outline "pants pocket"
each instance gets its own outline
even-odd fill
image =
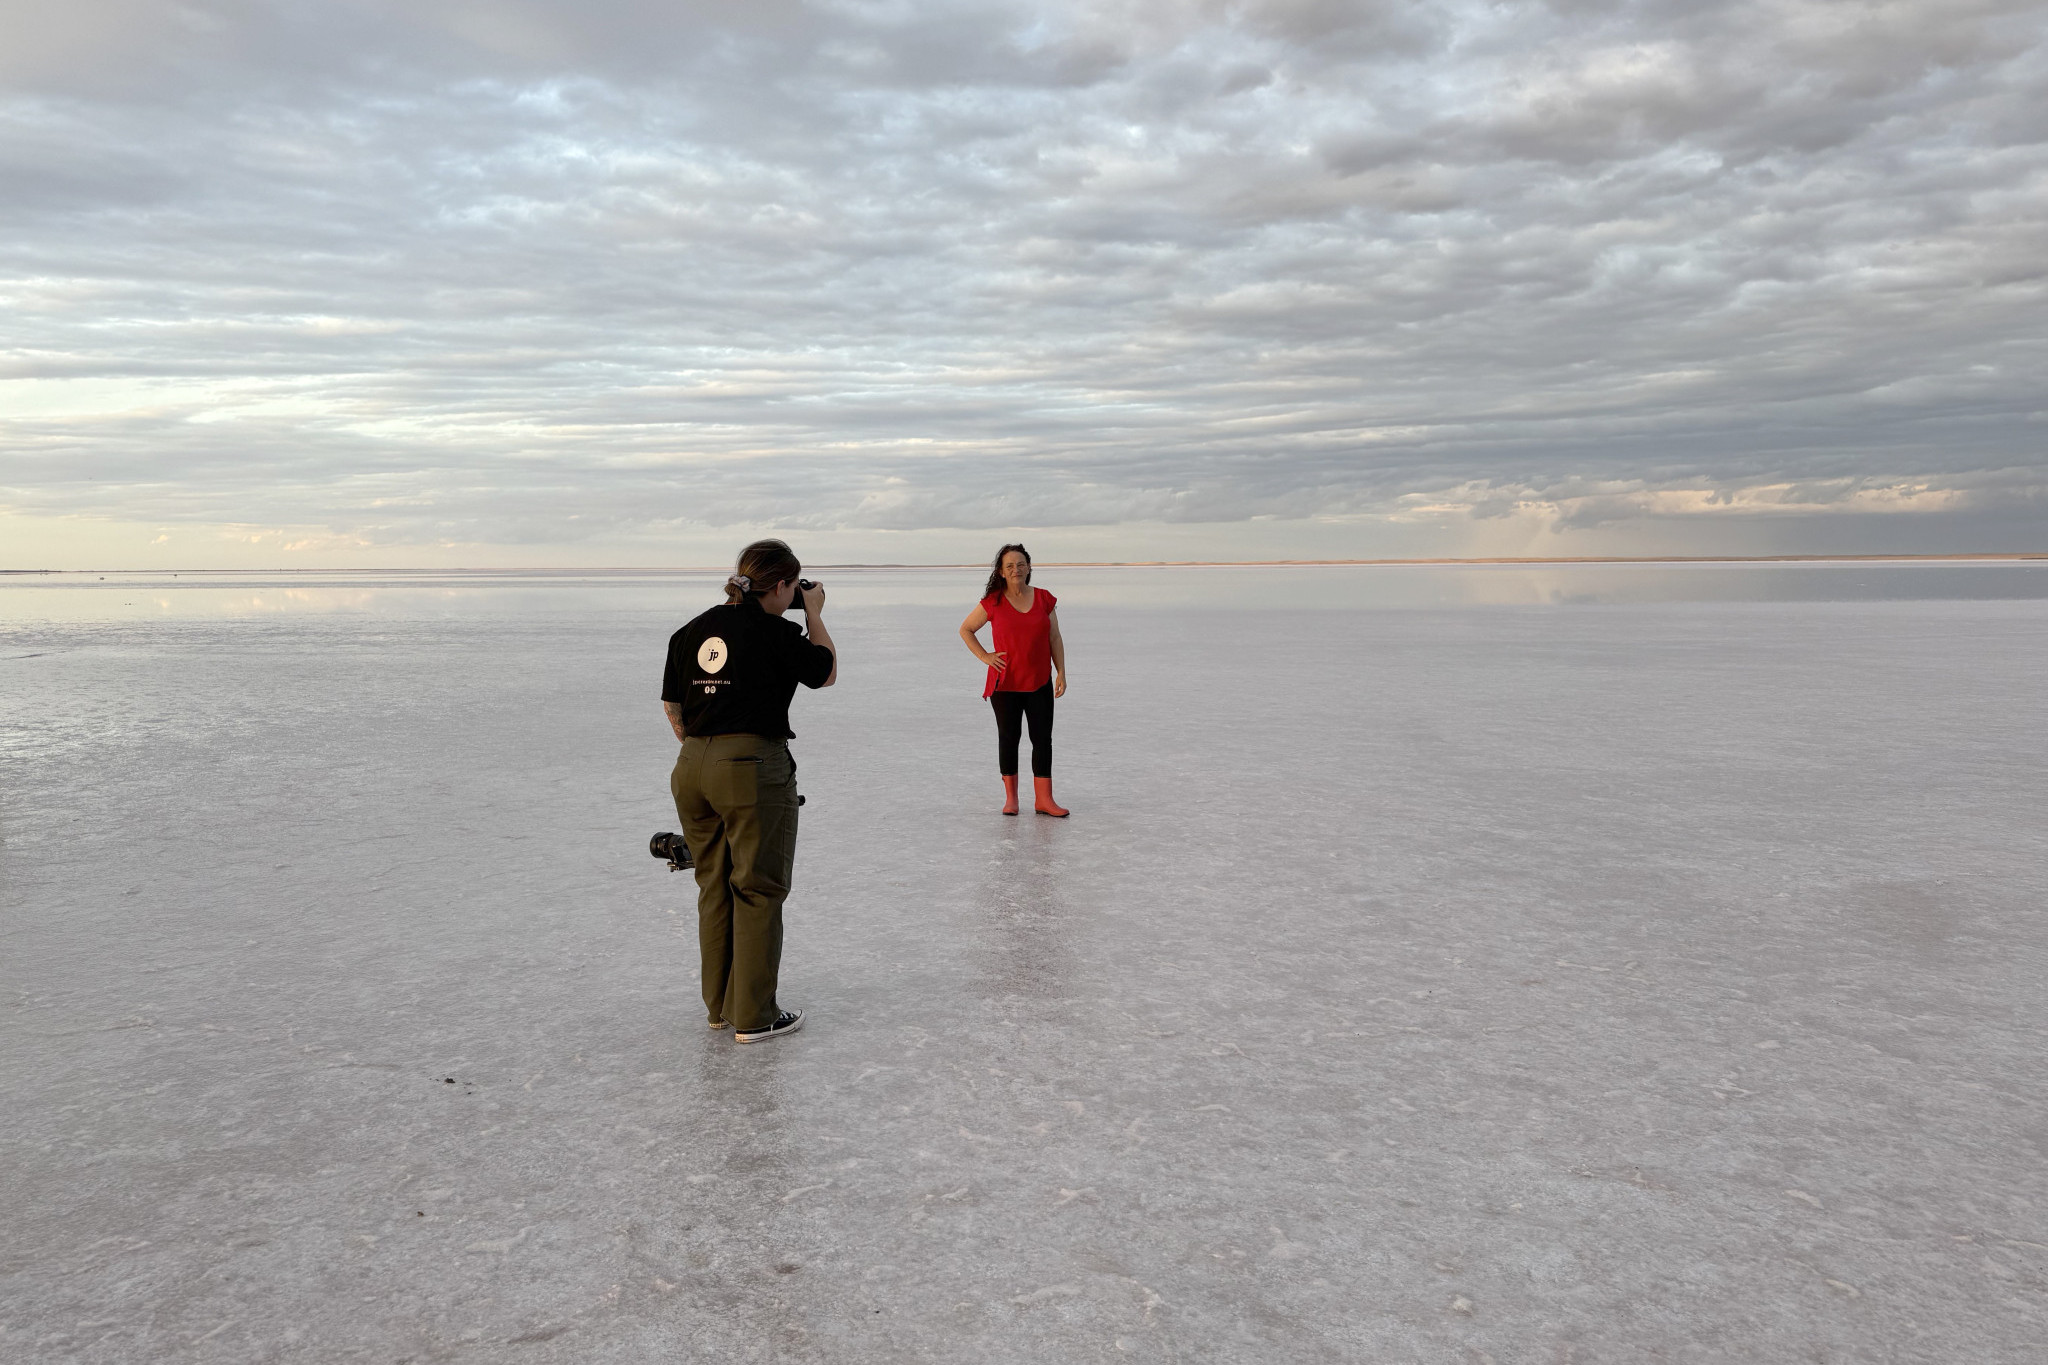
[[[748,807],[758,804],[762,761],[757,755],[716,760],[710,766],[709,783],[719,794],[718,804],[728,807]]]

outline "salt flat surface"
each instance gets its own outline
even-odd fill
[[[1002,818],[980,673],[952,635],[978,587],[974,574],[830,574],[844,682],[796,706],[804,817],[783,981],[806,1031],[750,1049],[701,1026],[689,883],[647,856],[674,751],[656,700],[666,634],[716,596],[711,580],[72,581],[0,588],[0,1361],[1736,1361],[2033,1362],[2048,1358],[2048,1091],[2044,1085],[2048,567],[1990,566],[1961,577],[1837,567],[1676,575],[1236,570],[1055,572],[1074,683],[1059,712],[1057,788],[1073,819]]]

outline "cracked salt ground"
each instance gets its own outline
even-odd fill
[[[1495,1361],[2039,1361],[2048,1338],[2048,1097],[2043,1088],[2048,620],[2039,566],[1939,579],[1859,565],[1837,577],[1728,569],[1647,587],[1619,572],[1052,571],[1073,663],[1057,733],[1064,822],[1002,819],[979,675],[952,635],[975,575],[829,574],[845,682],[796,706],[804,817],[783,982],[806,1031],[751,1049],[702,1027],[686,882],[647,857],[673,750],[654,698],[666,633],[716,591],[712,581],[299,584],[281,612],[271,584],[165,590],[160,615],[0,588],[0,1213],[0,1359],[12,1361]]]

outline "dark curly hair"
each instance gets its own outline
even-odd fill
[[[991,573],[984,591],[984,599],[991,595],[1006,590],[1006,583],[1002,574],[1003,559],[1011,552],[1016,552],[1022,555],[1025,563],[1027,585],[1030,579],[1032,559],[1028,550],[1020,543],[1011,543],[1001,547],[994,558]]]

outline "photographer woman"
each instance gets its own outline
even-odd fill
[[[991,701],[998,727],[1000,772],[1005,787],[1004,815],[1018,814],[1018,753],[1021,728],[1028,722],[1031,740],[1036,813],[1060,817],[1070,814],[1053,800],[1051,775],[1054,702],[1066,689],[1065,653],[1052,593],[1031,587],[1031,559],[1023,544],[1003,545],[995,559],[984,596],[962,623],[958,632],[969,649],[989,670],[983,695]],[[977,636],[981,626],[993,623],[993,650],[984,650]]]
[[[824,588],[800,583],[801,566],[787,543],[764,539],[747,546],[726,586],[727,602],[700,615],[671,637],[662,693],[664,710],[682,747],[670,783],[697,878],[703,996],[713,1030],[733,1026],[737,1043],[752,1043],[798,1031],[804,1012],[781,1009],[776,993],[783,934],[782,907],[790,887],[799,818],[788,711],[797,684],[819,689],[837,681],[836,650],[822,620]],[[783,615],[794,603],[807,613],[808,635]]]

